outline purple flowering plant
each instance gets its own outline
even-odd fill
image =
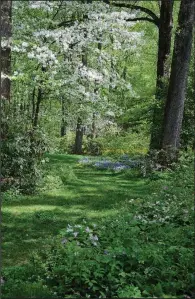
[[[83,224],[79,224],[73,225],[68,224],[67,228],[61,231],[60,235],[62,236],[61,244],[65,245],[70,242],[76,242],[77,245],[81,247],[88,246],[94,246],[96,247],[100,245],[99,241],[99,237],[97,231],[97,225],[95,224],[89,224],[84,220],[83,219]]]
[[[95,159],[92,157],[85,157],[79,160],[78,163],[84,166],[89,166],[93,167],[97,169],[104,170],[111,170],[115,172],[121,172],[125,170],[134,168],[138,167],[140,163],[138,161],[134,161],[131,159],[130,159],[128,155],[123,155],[116,160],[112,160],[107,158],[99,158],[98,161],[96,157]]]

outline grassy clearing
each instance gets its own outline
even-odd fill
[[[49,179],[46,183],[45,190],[34,196],[19,196],[3,203],[3,233],[4,237],[3,248],[3,260],[4,266],[11,266],[27,262],[30,253],[37,248],[49,237],[58,234],[60,230],[66,227],[68,223],[79,223],[85,218],[91,221],[97,221],[110,216],[114,216],[119,213],[123,207],[123,203],[132,198],[143,198],[152,191],[152,187],[147,180],[135,178],[126,179],[119,174],[115,174],[110,171],[105,171],[82,167],[78,163],[80,156],[64,155],[49,155],[48,175]],[[63,169],[65,172],[65,176],[63,181]]]
[[[192,227],[193,219],[193,170],[192,163],[185,158],[180,167],[171,173],[155,174],[146,178],[139,176],[136,169],[131,169],[126,172],[116,173],[111,170],[99,170],[89,166],[83,166],[77,162],[81,156],[65,155],[48,155],[49,161],[46,168],[46,175],[38,194],[34,196],[24,196],[6,197],[3,206],[3,226],[4,240],[3,245],[4,269],[6,281],[4,292],[8,298],[17,293],[19,297],[37,297],[41,298],[69,296],[85,296],[87,291],[92,297],[104,296],[131,297],[150,297],[154,296],[167,298],[193,294],[193,269],[191,261],[193,257],[193,240],[194,232]],[[94,231],[94,236],[98,236],[100,243],[94,246],[86,236],[88,227]],[[112,281],[116,281],[117,289],[112,288]],[[32,253],[34,251],[35,261],[35,265],[32,261]],[[66,240],[67,245],[62,245],[62,240]],[[66,229],[69,223],[70,232]],[[75,229],[78,235],[74,237]],[[48,267],[48,260],[52,263]],[[43,253],[39,255],[41,248]]]

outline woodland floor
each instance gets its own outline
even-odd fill
[[[146,179],[134,178],[125,178],[119,174],[115,174],[110,171],[104,170],[100,170],[84,167],[80,167],[77,160],[82,156],[70,155],[48,155],[49,159],[49,176],[60,175],[61,169],[70,169],[74,174],[72,178],[66,183],[57,188],[51,188],[46,186],[47,190],[41,191],[37,194],[33,196],[22,196],[14,198],[10,201],[3,203],[3,266],[10,266],[19,265],[27,262],[30,254],[34,249],[42,247],[47,238],[57,235],[61,229],[66,228],[68,223],[79,223],[85,219],[89,220],[95,223],[107,216],[113,216],[120,212],[123,207],[123,202],[132,198],[143,199],[145,195],[154,192],[153,187]]]

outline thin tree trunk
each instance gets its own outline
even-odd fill
[[[92,139],[96,138],[96,114],[97,113],[93,112],[92,121],[91,137]],[[100,50],[101,52],[102,48],[102,42],[100,40],[101,36],[100,36],[98,44],[98,50]],[[96,82],[96,87],[94,88],[94,92],[95,94],[98,90],[98,86],[96,81],[95,84]],[[101,68],[100,64],[99,67],[100,68]]]
[[[164,131],[162,141],[162,147],[168,152],[173,152],[173,160],[176,156],[176,153],[179,148],[180,138],[181,129],[184,109],[185,93],[186,89],[187,77],[189,68],[191,51],[192,43],[192,37],[194,17],[194,0],[181,0],[179,15],[178,20],[178,27],[176,32],[174,48],[169,86],[166,104],[165,108],[164,121]]]
[[[82,120],[83,119],[79,116],[77,120],[76,134],[75,141],[74,153],[77,154],[82,154],[82,146],[83,138],[84,128]],[[83,51],[81,59],[84,66],[87,66],[87,51],[85,47],[83,47]],[[84,37],[87,37],[87,32],[85,32]]]
[[[92,127],[91,138],[94,139],[96,138],[96,115],[94,111],[92,119]]]
[[[66,135],[66,131],[67,123],[65,117],[65,102],[64,98],[62,98],[61,103],[62,112],[61,125],[61,137],[62,137]]]
[[[40,106],[42,99],[42,90],[39,86],[38,91],[37,99],[35,109],[33,123],[33,128],[36,129],[38,125],[38,120],[39,116]]]
[[[32,124],[34,120],[35,110],[35,87],[33,88],[32,99]]]
[[[42,101],[43,95],[43,90],[41,86],[42,84],[42,80],[41,80],[39,85],[38,88],[38,92],[37,97],[36,104],[34,103],[34,110],[33,125],[33,129],[36,129],[38,125],[39,114],[40,110],[40,105]],[[41,70],[42,70],[43,73],[46,72],[46,68],[42,66]],[[34,101],[34,99],[32,100]]]
[[[82,119],[79,117],[78,116],[77,122],[76,135],[75,142],[75,146],[74,153],[77,154],[82,154],[82,150],[83,134],[83,128]]]
[[[163,112],[166,98],[167,94],[167,88],[170,71],[169,60],[171,48],[172,25],[173,23],[173,6],[174,0],[166,1],[168,0],[162,0],[160,7],[160,18],[159,29],[158,50],[157,69],[156,92],[156,99],[157,101],[154,108],[153,113],[153,119],[152,123],[151,136],[150,149],[157,149],[157,150],[161,148],[162,133],[163,123]]]
[[[11,48],[10,44],[12,33],[12,26],[11,22],[12,12],[12,1],[10,0],[2,0],[0,1],[1,9],[1,37],[2,41],[1,50],[1,93],[2,99],[10,100],[10,91],[11,83],[9,77],[11,73]]]

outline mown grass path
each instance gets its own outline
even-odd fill
[[[110,171],[102,171],[86,167],[80,167],[78,163],[80,156],[68,155],[48,155],[50,168],[49,174],[50,178],[55,177],[61,181],[61,187],[46,185],[45,190],[34,196],[21,196],[9,201],[3,203],[3,262],[4,266],[12,266],[24,263],[27,261],[32,250],[40,248],[49,237],[54,236],[62,229],[66,228],[68,223],[80,223],[85,217],[94,223],[103,218],[109,216],[114,216],[124,208],[124,203],[132,198],[143,199],[145,195],[152,192],[151,187],[147,180],[136,178],[126,178],[119,174],[115,174]],[[64,168],[69,178],[60,180]]]

